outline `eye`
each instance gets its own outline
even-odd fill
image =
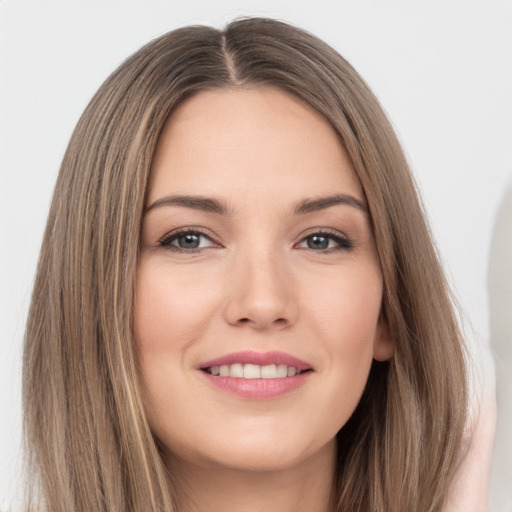
[[[182,230],[177,232],[173,232],[165,236],[160,242],[160,246],[173,250],[179,251],[194,252],[206,248],[219,246],[212,241],[210,237],[200,231],[192,230]]]
[[[323,232],[316,232],[304,238],[298,245],[299,248],[311,249],[315,251],[330,252],[341,250],[349,250],[353,248],[352,242],[347,238],[339,233]]]

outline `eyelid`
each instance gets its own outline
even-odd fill
[[[322,254],[333,252],[353,250],[354,246],[352,239],[342,232],[332,228],[313,228],[302,234],[300,239],[296,246],[305,242],[309,238],[316,235],[332,239],[339,245],[335,248],[319,249],[303,248],[314,252]]]
[[[208,239],[212,243],[212,247],[214,246],[221,247],[221,244],[216,241],[214,236],[203,228],[194,226],[187,226],[174,229],[166,234],[158,241],[158,245],[163,248],[166,248],[178,251],[189,252],[196,252],[205,249],[205,247],[193,249],[185,249],[170,244],[175,239],[188,234],[194,234],[202,236]]]

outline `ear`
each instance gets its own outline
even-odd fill
[[[379,318],[375,335],[373,351],[373,356],[376,361],[387,361],[393,357],[395,344],[390,334],[388,323],[382,314]]]

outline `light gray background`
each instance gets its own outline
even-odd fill
[[[201,22],[220,27],[236,15],[271,16],[290,21],[320,36],[345,56],[368,81],[389,114],[401,138],[421,188],[441,254],[465,313],[468,336],[477,358],[485,358],[478,349],[491,342],[498,357],[498,438],[493,472],[492,512],[512,512],[512,381],[512,73],[512,0],[352,0],[301,2],[294,0],[188,0],[183,2],[152,0],[0,0],[0,411],[0,509],[7,508],[15,496],[19,472],[21,415],[20,398],[20,355],[26,311],[45,219],[59,164],[74,125],[87,102],[106,76],[126,57],[150,39],[179,26]],[[487,365],[484,375],[487,390],[492,393],[492,373]]]

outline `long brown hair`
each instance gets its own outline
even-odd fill
[[[449,294],[408,166],[396,137],[376,98],[355,70],[337,52],[309,33],[271,19],[250,18],[233,21],[222,31],[202,26],[181,28],[154,40],[121,65],[105,82],[88,105],[73,134],[60,169],[41,250],[26,333],[24,359],[25,436],[36,507],[54,512],[174,511],[173,480],[162,463],[158,447],[145,418],[143,398],[134,351],[132,315],[138,245],[149,171],[155,147],[166,120],[180,101],[203,89],[266,86],[282,88],[316,109],[332,124],[353,164],[366,196],[384,280],[382,311],[396,345],[393,359],[386,363],[374,362],[363,398],[350,420],[338,434],[339,458],[333,493],[338,511],[434,512],[441,509],[460,454],[461,437],[465,426],[467,393],[463,345]]]

